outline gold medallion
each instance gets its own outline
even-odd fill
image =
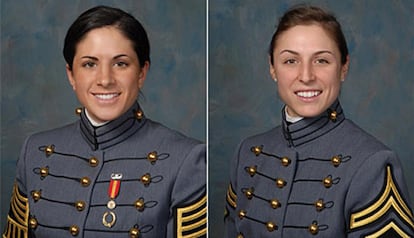
[[[110,228],[114,225],[116,221],[116,217],[115,213],[111,211],[108,211],[104,213],[102,220],[103,225],[106,227]],[[109,215],[109,219],[108,217]]]

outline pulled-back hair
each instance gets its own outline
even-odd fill
[[[341,56],[341,61],[342,65],[346,63],[348,54],[348,50],[346,41],[339,22],[337,20],[334,15],[320,8],[314,6],[302,5],[297,5],[289,10],[280,18],[278,26],[272,37],[272,39],[268,51],[272,65],[274,61],[273,56],[273,51],[277,43],[279,36],[284,32],[295,26],[302,25],[310,25],[315,24],[321,26],[327,33],[335,42],[340,52]]]
[[[147,33],[139,21],[129,14],[120,9],[106,6],[97,6],[86,11],[77,18],[69,28],[64,41],[63,55],[70,69],[72,69],[74,57],[76,53],[76,46],[90,30],[107,26],[113,26],[120,30],[120,32],[132,42],[134,50],[138,56],[139,62],[141,67],[144,66],[146,61],[150,62],[150,47]]]

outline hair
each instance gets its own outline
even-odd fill
[[[284,32],[295,26],[300,25],[310,25],[315,24],[321,26],[332,38],[336,43],[340,52],[341,56],[341,62],[343,66],[347,61],[348,49],[345,37],[342,31],[340,23],[337,20],[334,15],[318,7],[313,6],[301,5],[297,5],[289,10],[280,18],[278,26],[272,37],[268,52],[270,59],[272,65],[274,61],[273,56],[273,51],[277,43],[279,36]]]
[[[79,16],[71,25],[67,32],[64,42],[63,54],[67,64],[69,65],[69,69],[72,69],[74,57],[76,53],[76,49],[77,45],[85,36],[91,30],[107,26],[113,26],[119,29],[125,37],[127,37],[133,44],[134,50],[138,56],[140,67],[144,66],[146,61],[150,63],[150,46],[147,34],[145,30],[139,21],[131,15],[120,9],[106,6],[97,6],[86,11]]]

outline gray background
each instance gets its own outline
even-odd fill
[[[223,237],[223,220],[225,197],[225,191],[228,185],[229,163],[238,144],[245,137],[269,130],[280,123],[282,104],[276,93],[276,85],[270,77],[266,51],[278,19],[291,5],[303,1],[246,0],[242,1],[224,0],[209,0],[209,159],[210,237]],[[335,13],[341,23],[348,42],[351,60],[350,71],[342,89],[341,100],[346,116],[370,133],[374,135],[397,152],[404,167],[406,179],[410,190],[412,203],[414,203],[414,123],[414,81],[413,77],[414,63],[414,0],[368,0],[356,1],[345,0],[341,1],[307,1],[329,9]]]
[[[137,17],[145,27],[150,38],[152,64],[143,89],[144,96],[139,99],[146,115],[150,118],[205,142],[206,129],[206,1],[177,0],[171,1],[158,0],[138,1],[134,0],[126,1],[61,1],[33,0],[5,1],[1,0],[1,161],[0,165],[1,181],[0,231],[2,231],[9,206],[9,201],[15,173],[15,164],[21,147],[25,137],[34,132],[57,127],[77,120],[74,110],[79,104],[67,80],[65,72],[65,64],[62,54],[63,40],[69,26],[80,13],[93,6],[103,4],[119,7]]]

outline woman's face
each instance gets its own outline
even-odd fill
[[[276,43],[273,52],[274,63],[270,65],[270,73],[273,79],[277,80],[279,94],[281,98],[287,105],[287,111],[290,116],[303,117],[312,117],[317,116],[326,110],[335,101],[338,96],[340,91],[341,83],[344,79],[348,70],[349,60],[343,65],[341,63],[341,55],[336,43],[325,31],[321,26],[314,24],[312,25],[299,25],[291,28],[281,34]]]
[[[116,28],[111,26],[90,30],[76,46],[76,53],[74,57],[72,70],[66,65],[69,80],[81,104],[86,108],[91,119],[99,123],[116,119],[128,110],[136,100],[140,89],[143,85],[149,66],[148,62],[142,67],[140,67],[138,57],[133,47],[133,43],[127,38]]]

